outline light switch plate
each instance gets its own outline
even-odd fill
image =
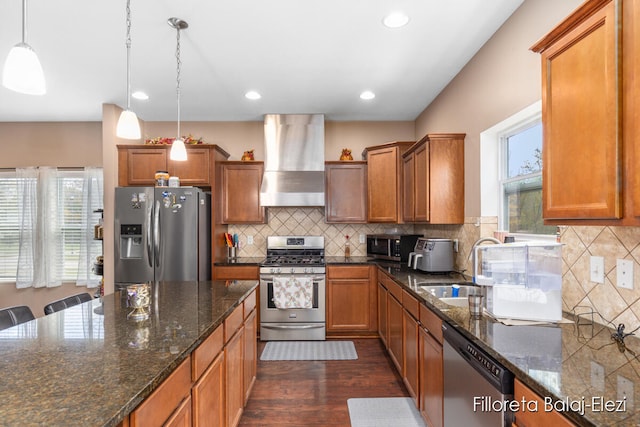
[[[626,401],[627,408],[633,408],[634,402],[634,383],[630,380],[620,375],[617,375],[617,399]]]
[[[596,362],[591,360],[591,385],[595,390],[599,391],[604,392],[605,388],[605,376],[604,367]]]
[[[600,256],[590,256],[590,278],[591,282],[603,284],[604,282],[604,258]]]
[[[364,234],[359,234],[359,243],[362,244],[366,243],[366,235]]]
[[[616,271],[617,277],[617,286],[621,288],[633,289],[633,261],[629,260],[621,259],[617,259],[617,267]]]

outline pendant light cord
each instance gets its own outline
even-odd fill
[[[176,67],[177,71],[176,84],[177,110],[177,132],[178,130],[177,138],[179,139],[181,138],[180,123],[180,74],[181,70],[180,49],[180,29],[178,26],[177,31],[177,35],[176,54],[175,52],[176,60]]]
[[[130,110],[131,86],[130,78],[131,72],[130,58],[131,42],[131,17],[130,0],[127,0],[126,7],[126,26],[127,30],[126,37],[126,47],[127,55],[126,59],[127,65],[126,86],[127,102],[127,110]]]
[[[27,2],[28,1],[24,0],[22,2],[22,43],[26,45],[27,29]]]

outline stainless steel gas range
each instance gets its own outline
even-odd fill
[[[261,341],[282,340],[324,340],[326,335],[325,306],[325,279],[324,236],[268,236],[267,241],[267,257],[260,267],[260,337]]]

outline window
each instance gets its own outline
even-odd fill
[[[542,217],[542,126],[540,117],[536,117],[507,130],[500,135],[500,192],[500,227],[512,233],[529,234],[555,234],[555,226],[545,226]]]
[[[100,277],[91,274],[90,269],[95,257],[101,254],[101,242],[93,239],[92,226],[98,223],[101,215],[94,210],[102,207],[102,169],[72,170],[54,170],[44,173],[44,168],[30,168],[29,173],[23,175],[14,170],[0,172],[0,202],[3,206],[0,210],[0,282],[17,282],[18,264],[25,265],[24,259],[19,260],[21,243],[24,251],[31,253],[28,263],[34,271],[43,263],[52,264],[47,270],[60,282],[77,282],[84,285],[95,286],[99,285]],[[37,274],[27,272],[27,276],[38,278]]]

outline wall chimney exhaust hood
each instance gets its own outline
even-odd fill
[[[265,169],[260,196],[260,205],[265,206],[277,207],[294,206],[298,207],[311,206],[325,206],[324,183],[324,114],[267,114],[264,121],[265,151]]]

